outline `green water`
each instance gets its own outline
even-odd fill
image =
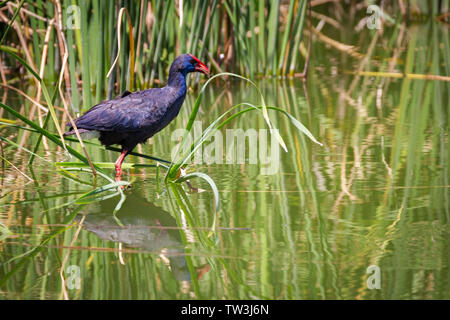
[[[207,191],[194,193],[184,184],[164,184],[164,168],[147,167],[124,170],[124,180],[133,182],[119,211],[113,216],[114,209],[122,199],[118,194],[107,199],[75,202],[83,194],[108,182],[100,177],[95,182],[89,172],[61,172],[51,163],[71,160],[49,141],[50,153],[41,147],[32,167],[27,166],[29,154],[3,141],[3,154],[16,168],[6,162],[1,169],[0,221],[13,233],[0,242],[0,298],[5,299],[87,299],[450,299],[450,209],[448,159],[449,82],[351,75],[348,70],[388,71],[390,57],[398,53],[395,70],[407,73],[449,75],[448,30],[433,23],[407,29],[403,47],[397,47],[398,28],[380,36],[366,63],[318,42],[314,43],[308,81],[260,80],[258,84],[268,105],[279,106],[301,121],[324,146],[315,144],[293,126],[285,116],[270,111],[273,125],[278,128],[288,149],[287,153],[280,149],[280,162],[274,175],[261,175],[260,164],[190,164],[186,171],[207,173],[219,188],[220,206],[216,214],[212,189],[202,180],[192,179],[191,184]],[[253,88],[229,78],[209,87],[197,118],[203,129],[231,106],[241,102],[259,103],[259,97]],[[178,118],[138,151],[168,160],[177,141],[171,140],[171,132],[185,127],[197,93],[191,91]],[[225,138],[227,129],[267,129],[263,116],[249,113],[220,131]],[[375,34],[366,31],[352,39],[343,33],[337,40],[357,45],[365,55]],[[95,162],[113,162],[119,154],[87,145],[89,153]],[[19,143],[25,131],[2,126],[0,135]],[[8,91],[8,103],[19,109],[23,101]],[[32,150],[38,136],[32,132],[25,140],[25,147]],[[155,164],[151,161],[130,156],[126,163]],[[64,266],[65,290],[59,273]],[[13,119],[6,111],[0,117]],[[114,195],[111,190],[98,196]],[[112,178],[114,170],[106,169]]]

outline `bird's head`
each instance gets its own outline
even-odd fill
[[[186,75],[191,72],[199,72],[203,73],[208,76],[209,76],[209,70],[204,63],[203,63],[197,58],[191,54],[182,54],[174,60],[170,69],[170,73],[175,72],[180,72]]]

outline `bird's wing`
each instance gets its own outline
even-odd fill
[[[95,106],[89,110],[80,117],[75,122],[78,128],[103,131],[130,132],[141,130],[143,126],[147,127],[158,122],[163,115],[163,111],[168,107],[170,102],[166,99],[158,99],[161,94],[160,89],[151,89],[140,92],[128,94],[126,96],[116,99],[104,101]]]

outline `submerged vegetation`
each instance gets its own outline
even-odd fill
[[[0,179],[0,297],[9,298],[105,299],[109,298],[292,299],[361,298],[365,299],[448,298],[450,254],[448,226],[450,220],[448,135],[450,78],[449,1],[382,1],[383,29],[368,29],[366,7],[375,1],[246,1],[151,1],[131,0],[41,1],[9,0],[0,2]],[[215,75],[204,84],[192,77],[187,100],[175,122],[136,150],[124,165],[131,181],[115,182],[110,175],[117,148],[105,149],[96,141],[62,138],[63,124],[102,100],[112,98],[126,90],[135,91],[164,84],[170,63],[179,53],[190,52],[208,64]],[[261,177],[258,165],[187,165],[190,157],[224,128],[268,128],[274,136],[282,151],[279,174]],[[192,140],[172,141],[169,132],[176,127],[194,131],[194,121],[201,119],[205,128]],[[367,266],[374,265],[381,267],[383,291],[366,289]],[[80,266],[81,288],[71,288],[70,266]],[[175,159],[169,159],[175,141],[179,147]],[[119,188],[133,184],[131,190]]]

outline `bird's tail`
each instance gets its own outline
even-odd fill
[[[86,139],[87,140],[97,138],[101,135],[100,134],[98,131],[94,130],[82,129],[78,129],[78,133],[79,132],[82,139]],[[74,135],[76,133],[74,129],[72,127],[71,130],[67,131],[68,132],[63,133],[63,137],[64,136]]]

